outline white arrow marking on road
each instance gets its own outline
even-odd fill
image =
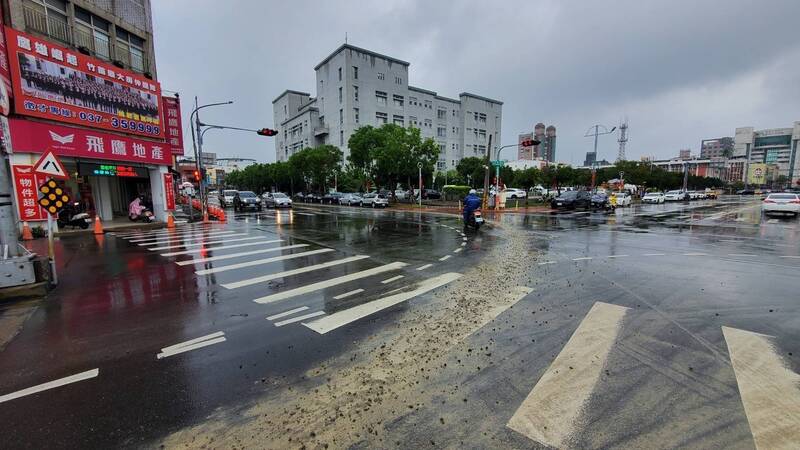
[[[296,244],[285,246],[265,249],[217,256],[202,258],[192,259],[184,261],[177,261],[176,264],[181,266],[193,264],[197,264],[215,261],[235,258],[245,256],[265,253],[309,246],[308,244]]]
[[[327,249],[321,249],[298,253],[250,261],[207,269],[195,271],[195,275],[208,275],[233,270],[276,262],[291,259],[305,257],[328,252],[332,252],[335,250],[326,248]]]
[[[800,376],[789,369],[790,365],[778,352],[773,342],[774,337],[738,329],[723,326],[722,331],[727,345],[742,401],[755,444],[758,449],[797,449],[800,442]]]
[[[201,242],[186,244],[187,243],[181,244],[171,245],[156,247],[149,247],[148,250],[153,251],[166,250],[180,248],[187,248],[205,245],[209,245],[232,242],[261,239],[265,236],[259,236],[231,239],[226,239],[229,237],[247,235],[247,233],[238,233],[224,236],[225,240],[205,242]],[[159,245],[155,243],[149,244],[137,244],[141,246]]]
[[[220,285],[227,289],[233,289],[251,285],[268,281],[322,269],[352,262],[368,258],[368,255],[358,255],[341,259],[295,269],[266,275],[246,280],[230,283]]]
[[[629,308],[598,302],[592,307],[562,350],[508,422],[507,426],[525,436],[542,444],[559,448],[565,448],[579,423],[579,417],[586,403],[599,380],[607,358],[620,332],[624,316]]]
[[[280,239],[276,240],[269,240],[258,242],[251,242],[229,245],[225,245],[217,247],[207,248],[203,248],[188,250],[174,252],[164,253],[160,254],[160,256],[167,257],[182,255],[201,253],[203,252],[212,251],[224,250],[234,248],[248,247],[264,245],[271,244],[284,241]]]
[[[280,327],[286,325],[304,320],[322,315],[326,313],[323,311],[317,311],[312,313],[311,313],[274,323],[275,327]]]
[[[311,284],[297,288],[255,299],[254,302],[262,304],[270,303],[301,295],[345,283],[359,279],[405,267],[408,264],[400,262],[395,262],[358,272]]]
[[[344,293],[333,297],[334,299],[338,300],[344,298],[364,292],[364,289],[359,288],[354,290],[350,291]]]
[[[162,351],[156,355],[157,359],[161,359],[200,348],[227,341],[224,336],[224,332],[220,331],[211,334],[160,349]]]
[[[379,299],[344,310],[335,313],[308,323],[302,324],[320,334],[324,334],[360,319],[425,293],[434,289],[445,285],[463,276],[458,273],[446,273],[427,280],[419,284],[417,288],[411,291],[400,293]]]
[[[266,317],[267,320],[272,321],[276,320],[277,319],[295,314],[295,313],[304,311],[309,309],[309,307],[307,306],[304,306],[293,309],[280,313],[270,316]]]
[[[12,393],[0,396],[0,403],[47,390],[84,380],[93,378],[98,376],[99,372],[99,369],[93,369],[88,371],[87,371],[59,379],[41,384]]]

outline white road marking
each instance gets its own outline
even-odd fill
[[[425,264],[425,265],[419,267],[415,270],[421,271],[424,270],[433,266],[433,264]]]
[[[292,315],[298,312],[300,312],[310,309],[306,306],[302,306],[302,307],[297,308],[277,314],[270,316],[266,317],[267,320],[272,321],[273,321],[280,318]]]
[[[544,261],[546,262],[541,262],[537,264],[539,265],[543,265],[556,264],[556,261]]]
[[[618,258],[627,257],[630,255],[625,254],[622,254],[618,255],[610,255],[606,257],[608,258]]]
[[[461,245],[462,247],[466,246],[466,242],[462,242]]]
[[[592,307],[562,350],[508,422],[507,426],[530,439],[542,444],[559,448],[568,447],[569,439],[576,431],[585,404],[599,380],[607,358],[620,332],[623,319],[629,308],[598,302]]]
[[[645,253],[647,254],[643,254],[643,256],[666,256],[666,254],[664,253]]]
[[[244,238],[228,239],[227,238],[229,237],[246,235],[248,233],[237,233],[224,236],[226,239],[222,240],[205,242],[201,242],[186,244],[187,243],[181,244],[171,245],[156,247],[149,247],[148,250],[153,251],[168,250],[178,248],[187,248],[205,245],[211,245],[223,243],[243,241],[261,239],[265,236],[253,236]],[[137,244],[141,246],[160,245],[157,243],[150,243],[148,244]]]
[[[368,255],[358,255],[341,259],[295,269],[266,275],[249,279],[231,283],[222,284],[221,286],[227,289],[233,289],[260,283],[272,280],[309,272],[348,263],[368,258]]]
[[[467,241],[467,237],[462,237],[463,242],[464,241]]]
[[[395,262],[380,266],[370,269],[322,281],[293,289],[269,295],[255,299],[254,302],[262,304],[270,303],[290,298],[345,283],[352,281],[405,267],[408,264],[400,262]]]
[[[404,278],[404,275],[397,275],[399,276],[392,277],[388,279],[381,281],[382,284],[387,284],[400,279]]]
[[[83,372],[59,379],[34,386],[12,393],[0,396],[0,403],[44,391],[80,381],[97,377],[99,374],[99,369],[94,369]]]
[[[137,239],[129,240],[130,243],[153,242],[175,240],[179,239],[182,240],[195,240],[209,237],[236,233],[233,229],[226,231],[217,231],[208,233],[200,232],[190,232],[181,234],[167,235],[160,237]]]
[[[240,257],[271,252],[291,249],[294,248],[307,247],[309,244],[295,244],[293,245],[283,246],[245,252],[236,253],[203,258],[192,259],[184,261],[177,261],[176,264],[181,266],[193,264],[197,264]]]
[[[220,331],[211,334],[170,346],[161,349],[161,352],[156,355],[157,359],[161,359],[175,355],[226,341],[224,332]]]
[[[140,237],[151,235],[156,235],[179,232],[185,231],[189,231],[195,229],[199,229],[193,227],[187,226],[182,227],[177,227],[171,230],[167,229],[162,229],[150,231],[128,232],[122,232],[108,233],[108,234],[124,238],[135,236]]]
[[[464,249],[460,248],[458,248],[454,250],[453,253],[458,253],[462,251]]]
[[[577,258],[573,258],[572,261],[576,261],[591,260],[594,258],[590,257],[579,257]]]
[[[708,256],[708,254],[704,253],[683,253],[683,256]]]
[[[440,258],[439,257],[439,261],[444,261],[452,257],[450,256],[452,255],[446,255],[444,256]]]
[[[800,259],[800,256],[794,256],[782,255],[784,256],[780,256],[780,258],[793,259]]]
[[[735,257],[754,257],[758,255],[753,254],[739,254],[733,253],[735,254],[728,254],[728,256]]]
[[[773,341],[775,337],[723,326],[722,330],[727,345],[738,386],[742,402],[757,449],[796,449],[800,440],[800,375],[791,371],[789,362],[780,355]]]
[[[295,212],[294,214],[296,214],[306,216],[315,216],[315,214],[299,212]]]
[[[282,242],[284,241],[280,239],[275,240],[269,240],[258,242],[250,242],[237,244],[218,246],[220,247],[204,248],[194,249],[160,254],[160,256],[167,257],[200,253],[204,252],[224,250],[234,248],[248,247],[264,245]]]
[[[322,315],[326,313],[323,311],[317,311],[312,313],[311,313],[300,316],[282,321],[273,323],[277,327],[278,327],[308,319]]]
[[[344,298],[364,292],[364,289],[359,288],[354,290],[350,291],[344,293],[333,297],[334,299],[338,300]]]
[[[421,282],[413,291],[403,292],[362,304],[335,313],[303,325],[320,334],[324,334],[375,313],[445,285],[463,276],[458,273],[446,273]]]
[[[767,223],[774,224],[772,223],[776,223],[779,221],[776,219],[769,219],[768,218]]]
[[[334,251],[335,250],[326,248],[304,252],[256,260],[233,264],[207,269],[195,271],[195,275],[206,275],[219,273],[242,268],[266,264],[291,259],[310,256]]]

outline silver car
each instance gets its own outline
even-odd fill
[[[362,198],[357,194],[351,193],[347,193],[342,195],[339,199],[339,205],[345,205],[352,206],[356,205],[360,206],[362,203]]]
[[[234,198],[239,191],[237,190],[224,190],[222,194],[219,198],[219,202],[221,207],[227,207],[233,205]]]
[[[362,198],[362,206],[368,206],[373,208],[380,207],[387,207],[389,203],[385,195],[376,193],[367,193]]]
[[[292,200],[288,196],[283,193],[279,192],[269,192],[262,195],[263,201],[265,206],[269,208],[270,207],[276,208],[285,207],[292,208]]]

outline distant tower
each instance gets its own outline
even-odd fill
[[[543,143],[545,139],[545,132],[546,128],[544,124],[540,122],[534,126],[534,139],[539,141]],[[533,155],[534,159],[544,159],[542,144],[533,146]]]
[[[627,118],[619,125],[619,136],[618,140],[619,146],[617,161],[626,161],[625,147],[628,140],[627,131],[628,127]]]

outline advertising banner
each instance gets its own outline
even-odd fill
[[[161,89],[159,83],[132,72],[121,69],[109,63],[30,35],[5,26],[5,33],[12,79],[15,112],[19,114],[102,129],[163,139],[165,134],[161,121],[160,108]]]
[[[0,83],[0,112],[4,115],[8,115],[9,109],[10,96],[12,91],[11,78],[6,41],[5,36],[2,30],[4,27],[4,17],[2,4],[0,4],[0,79],[3,83]]]
[[[17,153],[43,153],[48,150],[60,156],[65,156],[164,165],[171,165],[171,156],[166,143],[148,141],[131,137],[72,127],[54,125],[28,120],[13,118],[9,120],[13,147]]]
[[[164,181],[165,203],[165,208],[167,211],[171,211],[175,210],[175,188],[173,184],[173,175],[170,173],[163,173]]]
[[[182,135],[182,127],[180,101],[179,97],[172,97],[164,96],[162,99],[162,105],[164,112],[164,119],[163,123],[166,130],[166,138],[173,155],[184,155]]]
[[[766,181],[767,165],[760,163],[751,163],[749,166],[747,178],[748,183],[750,184],[763,185]]]
[[[42,177],[35,174],[31,165],[13,165],[12,171],[17,199],[17,203],[20,220],[25,221],[32,221],[47,220],[46,211],[38,205],[38,186],[46,180],[46,177]]]

